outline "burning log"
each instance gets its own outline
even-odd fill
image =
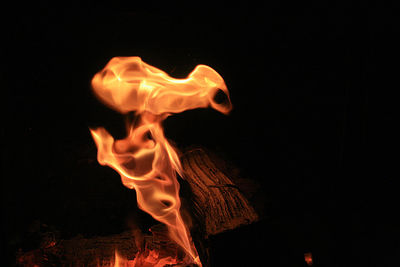
[[[135,245],[135,242],[132,242],[132,233],[128,232],[125,232],[120,234],[103,237],[98,237],[86,238],[79,236],[69,240],[58,240],[50,246],[38,248],[38,249],[17,255],[17,264],[21,266],[103,266],[111,266],[114,259],[114,251],[117,250],[120,254],[126,256],[129,260],[135,255],[138,250]]]
[[[191,213],[194,222],[201,228],[200,235],[196,235],[197,241],[205,240],[210,236],[239,227],[242,225],[249,224],[258,220],[258,215],[246,197],[251,191],[234,183],[235,174],[223,169],[226,162],[207,149],[198,147],[184,150],[181,159],[185,182],[190,189],[189,206],[193,207]],[[90,238],[78,237],[68,240],[55,240],[49,245],[43,246],[35,250],[24,253],[20,253],[17,257],[17,263],[21,266],[74,266],[114,266],[115,250],[123,258],[129,261],[133,261],[139,249],[138,239],[143,239],[147,249],[158,251],[161,257],[180,254],[180,247],[169,238],[166,227],[162,224],[151,227],[151,234],[144,234],[128,232],[104,237],[94,237]],[[207,265],[205,260],[203,255],[203,265]],[[200,254],[209,254],[205,250]]]
[[[17,264],[20,266],[86,266],[90,267],[127,266],[135,266],[135,257],[140,250],[135,243],[137,238],[144,238],[145,248],[141,256],[148,257],[150,253],[156,253],[161,258],[166,258],[170,256],[182,257],[180,247],[168,237],[168,231],[164,225],[158,224],[150,228],[151,235],[147,234],[140,237],[136,234],[129,231],[114,235],[102,237],[97,237],[87,238],[80,236],[67,240],[59,240],[53,243],[49,246],[42,246],[35,250],[24,253],[18,253],[17,258]],[[120,260],[120,264],[115,263]],[[122,261],[127,264],[122,264]]]

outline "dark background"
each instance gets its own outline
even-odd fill
[[[165,122],[166,135],[181,147],[198,144],[221,152],[242,171],[242,175],[259,183],[265,195],[265,219],[259,223],[221,236],[212,241],[214,265],[263,266],[303,266],[303,253],[311,251],[318,266],[342,266],[367,265],[392,266],[400,254],[398,236],[400,229],[397,218],[399,182],[393,176],[394,155],[391,120],[395,99],[385,90],[391,86],[387,78],[394,75],[392,47],[392,10],[390,6],[340,4],[333,2],[322,4],[277,2],[273,4],[255,6],[240,4],[228,6],[199,2],[186,6],[156,5],[149,9],[143,4],[56,4],[41,2],[29,5],[16,4],[12,10],[4,10],[10,37],[5,41],[8,46],[4,51],[7,92],[3,104],[6,108],[2,155],[3,211],[2,243],[9,263],[18,248],[25,250],[37,247],[30,235],[44,224],[60,232],[61,237],[104,235],[123,231],[127,210],[135,209],[135,196],[123,187],[116,172],[97,164],[95,147],[87,127],[104,126],[116,137],[124,135],[124,118],[102,105],[90,92],[90,80],[113,56],[140,56],[144,61],[165,71],[174,77],[185,77],[198,64],[208,64],[222,75],[230,91],[234,109],[228,117],[209,109],[194,110],[173,116]]]

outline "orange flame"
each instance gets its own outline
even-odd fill
[[[92,81],[93,90],[99,99],[112,108],[122,113],[135,111],[139,118],[138,122],[127,124],[128,133],[126,138],[122,140],[115,140],[104,128],[90,129],[98,150],[98,160],[101,165],[107,165],[115,169],[121,176],[122,182],[126,187],[136,190],[139,208],[150,214],[155,219],[167,225],[171,239],[181,246],[191,258],[193,262],[201,266],[200,259],[180,214],[179,184],[176,177],[176,173],[183,177],[182,168],[177,153],[164,136],[162,122],[172,113],[178,113],[186,110],[210,106],[226,115],[232,108],[227,88],[221,76],[209,66],[199,65],[190,73],[186,79],[175,79],[169,76],[164,72],[143,62],[139,57],[117,57],[110,60],[104,69],[95,75]],[[218,101],[218,96],[222,91],[225,101]]]
[[[147,253],[142,253],[138,252],[133,260],[129,260],[122,257],[121,257],[117,251],[115,251],[114,266],[112,267],[139,267],[137,266],[144,267],[163,267],[169,265],[175,265],[180,263],[177,259],[170,256],[162,258],[160,258],[158,252],[155,250],[149,250],[145,252]]]

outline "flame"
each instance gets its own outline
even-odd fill
[[[90,129],[92,135],[98,149],[98,162],[102,165],[108,165],[114,169],[120,174],[123,185],[131,189],[136,189],[138,206],[157,220],[167,225],[170,237],[190,256],[193,262],[201,266],[200,260],[187,228],[180,214],[179,184],[177,180],[177,173],[183,178],[182,167],[177,153],[164,136],[162,122],[173,113],[178,113],[190,109],[211,107],[225,114],[229,113],[232,107],[229,97],[229,93],[222,77],[213,69],[204,65],[199,65],[184,79],[174,79],[164,72],[143,62],[139,57],[116,57],[111,59],[104,69],[95,75],[92,81],[93,90],[97,97],[107,105],[121,113],[135,112],[139,119],[135,122],[127,123],[127,137],[121,140],[115,140],[104,128]],[[218,101],[218,97],[222,94],[225,101]]]
[[[151,250],[147,251],[144,253],[138,252],[133,260],[130,260],[126,259],[119,255],[119,254],[116,249],[115,254],[114,263],[114,267],[138,267],[136,266],[145,267],[163,267],[169,265],[174,265],[179,264],[179,261],[175,258],[169,256],[167,257],[161,258],[159,257],[159,253],[155,250]]]

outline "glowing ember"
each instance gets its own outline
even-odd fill
[[[114,266],[112,267],[138,267],[136,266],[145,267],[163,267],[167,265],[169,265],[178,264],[179,262],[176,258],[170,257],[168,257],[160,258],[158,253],[154,250],[148,250],[143,253],[139,252],[136,255],[134,260],[129,260],[125,259],[119,255],[117,251],[115,251]]]
[[[143,62],[139,57],[117,57],[110,60],[104,69],[95,75],[92,81],[92,86],[97,97],[110,107],[122,113],[135,112],[139,119],[127,125],[127,138],[120,140],[115,140],[104,128],[90,129],[98,150],[98,160],[100,164],[112,167],[121,175],[122,182],[126,187],[136,190],[139,208],[145,211],[157,220],[167,225],[171,239],[181,246],[189,257],[189,261],[201,265],[199,257],[188,230],[180,214],[179,184],[177,180],[176,173],[182,176],[182,168],[177,153],[164,136],[162,122],[172,113],[178,113],[186,110],[210,106],[226,115],[232,109],[227,88],[221,76],[209,66],[199,65],[190,73],[186,79],[175,79],[169,76],[164,72]],[[155,251],[144,257],[148,261],[159,264],[172,264],[174,258],[165,259],[161,262]],[[137,255],[135,261],[143,260],[144,255]],[[145,266],[136,262],[132,266]],[[117,262],[121,262],[120,257],[116,256]]]
[[[312,254],[311,252],[308,252],[304,254],[304,258],[306,263],[307,263],[308,266],[312,266],[313,263]]]

